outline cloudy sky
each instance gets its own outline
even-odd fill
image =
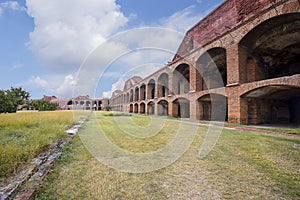
[[[6,1],[0,0],[0,89],[6,89],[21,86],[31,93],[31,98],[41,98],[45,95],[55,95],[59,97],[70,97],[74,95],[74,88],[78,88],[76,94],[89,95],[95,97],[109,97],[112,90],[122,89],[124,81],[132,75],[138,75],[145,77],[163,66],[171,60],[178,47],[185,32],[217,6],[224,0],[118,0],[31,0]]]

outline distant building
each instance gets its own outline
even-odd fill
[[[63,110],[93,110],[98,111],[106,109],[109,104],[109,99],[105,98],[91,98],[87,95],[88,96],[79,96],[75,98],[58,98],[54,96],[44,96],[43,99],[49,102],[56,103],[60,104],[58,109]]]

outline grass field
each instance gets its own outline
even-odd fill
[[[10,175],[18,171],[38,154],[46,150],[51,145],[55,143],[58,139],[62,139],[67,137],[65,130],[74,124],[73,116],[73,112],[69,111],[51,111],[47,112],[24,112],[9,114],[0,114],[0,177],[2,181]],[[83,112],[78,114],[78,116],[84,116]]]
[[[89,153],[77,135],[70,145],[65,148],[61,159],[46,179],[43,187],[38,190],[36,199],[300,199],[300,141],[253,133],[224,129],[216,145],[210,154],[202,159],[197,156],[206,133],[207,127],[199,127],[196,136],[191,146],[180,159],[167,167],[149,173],[130,173],[120,172],[101,163]],[[166,122],[163,129],[158,133],[148,138],[130,137],[120,129],[118,123],[128,123],[128,118],[141,126],[147,127],[150,122],[149,118],[137,116],[130,117],[120,116],[116,124],[116,118],[99,114],[98,119],[101,124],[98,128],[105,132],[110,141],[129,152],[147,152],[154,151],[166,145],[174,135],[179,126],[179,122]],[[87,126],[80,131],[81,136],[92,134]]]

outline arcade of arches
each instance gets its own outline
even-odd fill
[[[110,101],[115,110],[146,114],[205,120],[225,120],[233,123],[248,124],[283,123],[295,123],[300,124],[300,11],[300,3],[296,0],[280,0],[275,1],[265,0],[258,1],[257,9],[244,10],[240,12],[243,1],[239,0],[228,0],[221,5],[196,25],[188,32],[172,62],[160,70],[134,84],[129,88],[112,97]],[[224,21],[219,24],[209,24],[216,18]],[[252,0],[246,0],[250,4]],[[227,16],[232,17],[230,21]]]

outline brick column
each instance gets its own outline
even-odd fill
[[[196,120],[197,118],[197,102],[193,97],[190,101],[190,119],[192,119]]]
[[[196,100],[196,119],[199,120],[203,120],[203,102]]]
[[[239,91],[238,93],[239,87],[240,86],[233,86],[228,88],[227,87],[228,101],[228,121],[231,123],[248,124],[248,104],[247,100],[239,97]]]
[[[192,66],[190,66],[190,90],[193,91],[193,90],[196,91],[200,91],[202,90],[201,77],[201,76],[196,67],[196,65]]]
[[[227,84],[230,85],[234,84],[238,84],[246,82],[246,78],[247,74],[246,65],[247,53],[245,49],[243,48],[239,48],[239,45],[235,43],[226,48],[227,66]]]
[[[174,116],[174,115],[173,108],[174,110],[173,104],[174,103],[170,102],[168,104],[168,115],[172,117]]]
[[[228,121],[232,123],[248,124],[248,102],[244,99],[240,98],[239,93],[239,85],[246,82],[247,72],[246,67],[247,51],[243,48],[239,48],[239,44],[235,43],[226,48],[227,56],[226,54],[227,60],[227,79],[228,109]]]
[[[150,86],[148,83],[146,86],[146,99],[152,99],[150,98],[151,96],[151,89],[149,88]]]
[[[154,115],[158,115],[158,106],[157,102],[154,102]]]
[[[158,85],[159,85],[157,81],[156,81],[154,85],[155,89],[154,94],[154,98],[157,98],[158,96]]]

